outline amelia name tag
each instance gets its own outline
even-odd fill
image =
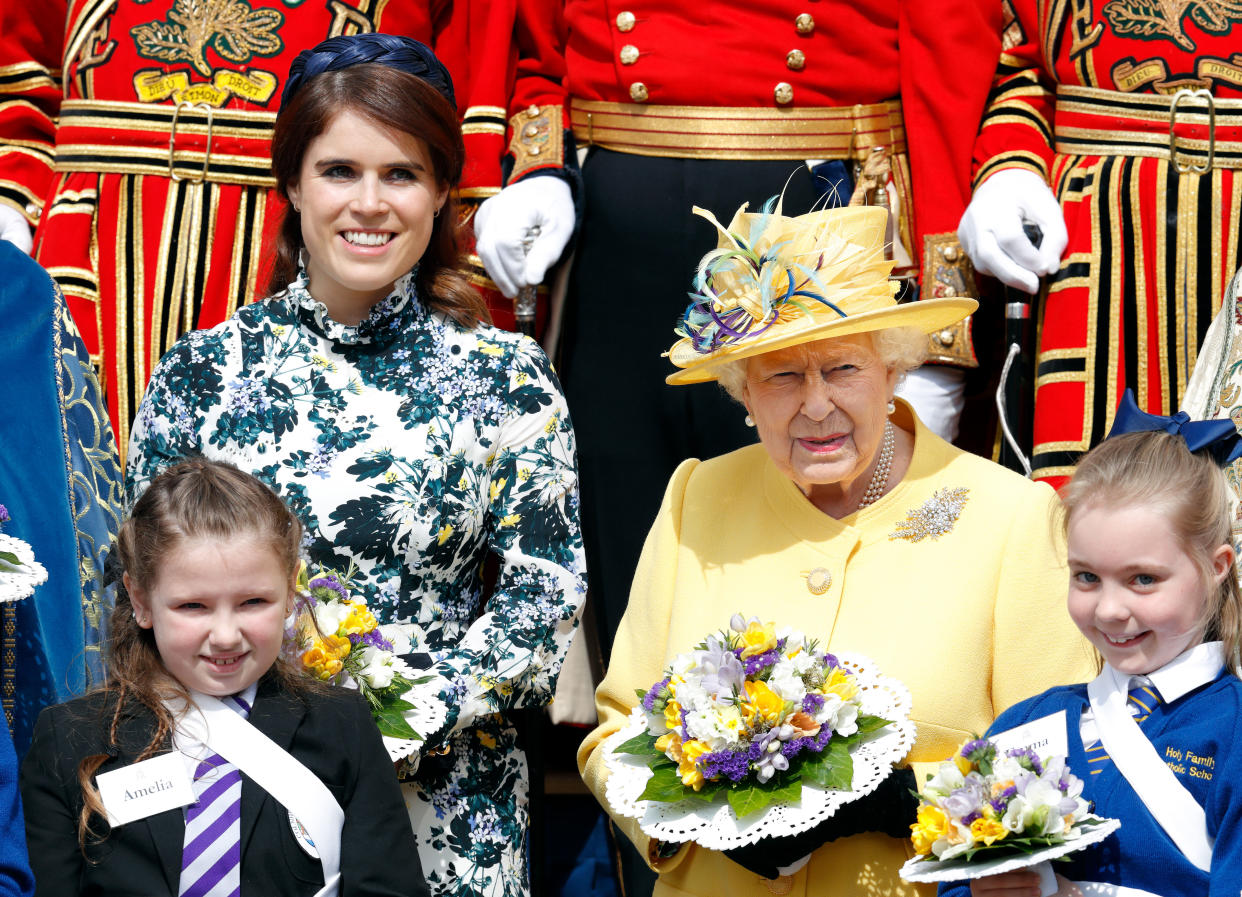
[[[1066,712],[1062,710],[1048,716],[1033,720],[1012,729],[989,736],[1001,751],[1025,748],[1031,749],[1041,760],[1050,756],[1068,756],[1068,740],[1066,724]]]
[[[162,812],[191,804],[195,799],[191,778],[182,755],[175,751],[96,776],[96,783],[111,826],[118,826]]]

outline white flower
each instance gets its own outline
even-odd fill
[[[783,658],[774,665],[767,685],[785,700],[800,704],[806,693],[805,685],[795,663],[791,660]]]
[[[835,733],[842,736],[848,736],[854,734],[857,730],[858,705],[852,701],[844,701],[836,694],[830,692],[823,694],[824,702],[823,707],[814,716],[816,721],[829,728]]]
[[[325,602],[315,602],[312,609],[317,627],[323,635],[336,635],[351,611],[351,606],[347,603],[336,600]]]
[[[710,746],[712,751],[717,751],[740,744],[739,733],[745,728],[740,710],[735,706],[726,705],[714,708],[689,712],[686,718],[686,728],[691,737],[704,742]]]
[[[392,684],[394,673],[394,659],[392,654],[368,645],[361,648],[360,655],[361,667],[358,674],[373,689],[383,689]]]
[[[946,761],[941,763],[937,772],[924,786],[924,791],[929,794],[943,797],[964,786],[965,779],[961,771],[953,761]]]

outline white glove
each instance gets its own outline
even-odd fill
[[[1045,180],[1034,172],[1023,169],[1005,169],[991,176],[975,190],[971,201],[959,224],[958,237],[978,272],[993,276],[1009,286],[1034,294],[1039,291],[1039,278],[1056,272],[1068,241],[1063,214],[1055,197]],[[1023,223],[1036,224],[1042,232],[1042,242],[1037,250],[1023,231]]]
[[[897,389],[897,394],[910,403],[918,416],[928,428],[947,441],[953,442],[959,431],[959,420],[964,404],[965,372],[958,368],[941,365],[924,365],[909,372],[904,381]]]
[[[33,244],[31,228],[23,215],[11,206],[0,202],[0,239],[6,240],[14,244],[26,254],[30,254]]]
[[[559,177],[535,176],[511,184],[482,204],[475,217],[476,251],[489,275],[506,297],[515,298],[521,288],[541,283],[549,267],[559,259],[575,228],[575,210],[569,185]],[[541,230],[527,253],[522,244],[528,231],[536,226]]]

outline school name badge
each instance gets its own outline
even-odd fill
[[[96,776],[96,784],[107,814],[109,824],[114,827],[193,803],[196,799],[189,773],[181,755],[175,751]]]

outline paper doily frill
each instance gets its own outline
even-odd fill
[[[0,604],[22,599],[31,595],[36,587],[46,582],[48,574],[44,567],[36,561],[33,551],[28,543],[15,537],[0,533],[0,551],[11,553],[18,558],[16,565],[0,558]]]
[[[641,707],[636,707],[626,725],[602,744],[609,776],[604,794],[616,814],[639,819],[643,833],[665,842],[694,842],[709,849],[724,850],[752,844],[764,837],[782,837],[807,831],[834,814],[839,808],[874,791],[914,744],[916,726],[908,719],[912,700],[904,684],[893,678],[881,675],[870,660],[859,655],[839,654],[837,659],[856,677],[862,713],[894,721],[890,725],[866,737],[851,754],[854,768],[851,792],[826,790],[804,782],[800,801],[773,804],[739,820],[722,796],[710,803],[689,799],[672,804],[638,799],[652,773],[642,756],[615,753],[613,748],[646,730],[646,715]]]
[[[440,698],[434,680],[441,678],[435,676],[430,683],[417,684],[402,696],[403,700],[413,705],[413,709],[404,712],[403,717],[413,730],[424,738],[440,729],[447,719],[448,708]],[[387,736],[381,736],[391,760],[395,763],[413,755],[420,751],[424,743],[422,739],[403,739]],[[408,680],[416,682],[427,677],[396,656],[393,665],[396,674]],[[351,687],[357,686],[350,680]]]
[[[1100,823],[1079,836],[1060,844],[1050,846],[1029,854],[1012,854],[986,859],[967,860],[956,858],[945,861],[930,860],[922,856],[914,857],[905,863],[899,873],[902,879],[914,883],[931,883],[970,880],[1023,869],[1076,852],[1101,841],[1121,826],[1118,819],[1104,819],[1094,816],[1086,816],[1083,820]]]

